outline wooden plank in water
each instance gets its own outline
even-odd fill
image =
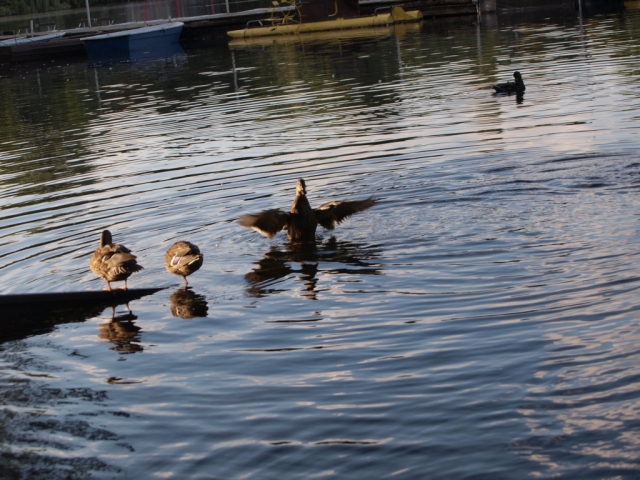
[[[52,330],[55,325],[65,323],[80,322],[101,314],[106,307],[121,305],[157,292],[164,288],[144,288],[138,289],[103,291],[60,292],[28,294],[0,295],[0,342],[40,333],[45,333]]]
[[[163,289],[164,288],[154,288],[132,289],[124,290],[120,289],[97,291],[52,292],[48,293],[0,295],[0,306],[4,314],[4,307],[12,308],[15,304],[24,307],[34,306],[45,304],[76,304],[96,302],[117,302],[113,305],[117,305],[155,293]]]

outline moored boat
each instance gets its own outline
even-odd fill
[[[323,31],[306,33],[303,35],[288,35],[233,38],[227,43],[231,49],[244,49],[255,46],[262,47],[266,45],[279,44],[286,44],[302,42],[320,42],[340,39],[345,40],[349,39],[372,38],[385,38],[391,36],[399,26],[393,25],[385,27],[368,27],[353,29],[346,29],[338,31]],[[415,23],[412,26],[419,28]]]
[[[360,28],[394,25],[399,23],[416,22],[422,20],[423,16],[420,11],[406,11],[400,6],[375,9],[374,15],[364,16],[359,16],[359,5],[357,0],[314,0],[302,2],[294,0],[294,10],[283,15],[272,14],[270,18],[247,23],[247,28],[240,30],[233,30],[226,33],[233,38],[244,38],[299,34],[314,32]]]
[[[15,36],[5,39],[0,42],[0,64],[6,63],[30,61],[42,59],[49,59],[56,55],[69,57],[84,54],[84,47],[79,38],[70,36],[67,31],[57,31],[53,32],[40,34],[32,34],[25,36]]]
[[[0,47],[10,47],[16,45],[22,45],[29,44],[34,42],[38,42],[45,41],[57,38],[64,36],[67,32],[54,32],[52,33],[35,35],[21,36],[16,36],[12,38],[0,41]]]
[[[184,24],[180,22],[171,22],[164,24],[149,26],[82,38],[89,57],[97,56],[102,57],[113,55],[120,55],[138,51],[152,51],[165,48],[169,46],[177,44]]]

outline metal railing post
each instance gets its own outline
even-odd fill
[[[86,1],[86,5],[88,24],[89,29],[92,25],[90,14],[89,1],[90,0],[85,0]]]

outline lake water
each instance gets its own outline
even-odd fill
[[[101,290],[105,285],[87,267],[104,227],[133,251],[145,269],[128,280],[131,288],[163,286],[163,291],[115,308],[81,322],[60,324],[46,332],[1,342],[0,476],[11,479],[162,478],[224,479],[401,478],[638,478],[640,467],[640,2],[629,2],[623,11],[586,16],[497,17],[477,26],[468,18],[332,35],[247,44],[191,45],[163,60],[89,68],[85,60],[5,67],[0,83],[0,293]],[[330,231],[318,230],[317,245],[305,248],[289,244],[283,232],[271,240],[236,224],[240,215],[291,205],[297,178],[305,178],[312,204],[375,195],[380,203]],[[177,239],[188,239],[202,248],[206,260],[185,294],[181,278],[164,271],[164,252]],[[493,96],[489,84],[508,80],[517,68],[528,86],[523,99]]]

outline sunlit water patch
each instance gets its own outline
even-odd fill
[[[104,283],[88,270],[88,260],[104,227],[134,252],[145,269],[129,278],[130,287],[167,286],[158,293],[74,323],[52,326],[44,333],[2,342],[2,474],[8,478],[341,478],[542,477],[590,478],[637,476],[637,315],[640,163],[638,133],[637,6],[628,3],[626,12],[561,23],[524,22],[495,28],[458,22],[407,26],[366,35],[198,48],[159,62],[89,68],[83,62],[52,68],[14,67],[1,80],[0,187],[0,284],[3,294],[103,289]],[[290,206],[298,177],[306,180],[311,204],[375,196],[379,203],[328,232],[319,230],[316,245],[291,245],[283,232],[271,241],[236,224],[242,214]],[[163,269],[164,251],[183,237],[199,245],[205,254],[205,266],[190,278],[191,290]],[[492,96],[489,84],[508,79],[517,68],[528,86],[524,98]]]

